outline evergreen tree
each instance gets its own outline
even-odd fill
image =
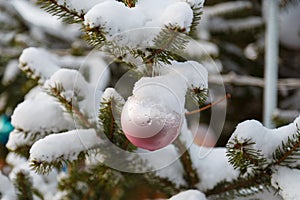
[[[204,53],[197,55],[193,54],[198,48],[192,45],[196,41],[214,48],[209,52],[216,60],[220,59],[225,71],[244,71],[230,66],[252,66],[261,62],[259,51],[255,59],[247,59],[240,54],[242,49],[261,48],[258,44],[262,36],[258,30],[263,31],[263,21],[257,12],[256,6],[261,6],[255,1],[241,1],[221,3],[217,1],[211,1],[207,10],[210,19],[204,19],[202,0],[144,0],[134,1],[96,0],[85,2],[78,0],[39,0],[38,4],[49,13],[60,18],[65,22],[80,25],[86,41],[96,50],[87,55],[89,48],[83,45],[78,49],[71,48],[71,56],[59,51],[52,51],[46,48],[51,46],[51,42],[43,48],[29,47],[20,52],[19,67],[31,80],[25,80],[14,77],[9,79],[2,93],[12,97],[16,95],[5,93],[18,85],[14,81],[20,81],[21,86],[26,85],[26,89],[12,105],[5,101],[4,110],[15,107],[12,116],[13,130],[6,145],[10,152],[6,160],[13,168],[8,177],[0,173],[0,194],[2,199],[145,199],[170,198],[174,200],[187,199],[229,199],[252,198],[263,193],[263,200],[270,192],[273,197],[288,200],[300,198],[299,187],[300,116],[287,125],[273,130],[265,128],[258,121],[250,120],[240,123],[236,128],[225,147],[211,148],[201,147],[193,143],[194,137],[188,123],[200,121],[199,111],[204,110],[211,90],[208,86],[208,74],[212,73],[208,56]],[[209,32],[201,32],[201,19],[209,21]],[[78,40],[78,32],[74,36],[67,25],[65,31],[70,34],[70,38]],[[66,47],[71,43],[67,36],[62,36],[64,42],[62,46]],[[18,2],[23,2],[22,6],[31,5],[26,1],[14,1],[14,7],[18,9]],[[219,56],[214,45],[211,41],[218,45],[220,51]],[[47,30],[52,33],[63,27],[57,26],[55,31]],[[56,37],[52,43],[57,43],[60,37]],[[243,40],[234,35],[244,35]],[[6,66],[11,58],[3,61]],[[244,74],[254,74],[253,70]],[[211,103],[208,107],[217,103]]]

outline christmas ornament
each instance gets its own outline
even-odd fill
[[[144,149],[153,150],[161,149],[174,141],[179,134],[184,117],[185,111],[185,98],[188,88],[207,88],[207,71],[203,66],[196,62],[185,62],[181,63],[173,61],[170,65],[164,66],[159,66],[160,75],[152,77],[144,77],[135,83],[132,93],[133,95],[129,97],[123,108],[121,118],[121,126],[127,138],[135,145]]]
[[[126,102],[122,111],[121,120],[121,124],[124,132],[129,141],[138,147],[150,150],[155,150],[160,149],[166,146],[171,143],[176,139],[179,134],[181,127],[183,117],[178,113],[169,109],[164,103],[168,102],[157,102],[151,98],[145,99],[132,96]]]
[[[8,140],[9,134],[13,129],[13,127],[10,122],[9,118],[5,115],[1,115],[0,118],[0,143],[2,144],[6,144]]]

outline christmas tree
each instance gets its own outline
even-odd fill
[[[268,129],[256,120],[248,120],[238,124],[224,147],[208,147],[200,146],[194,142],[198,138],[199,124],[211,119],[210,129],[217,131],[219,125],[224,123],[227,94],[222,81],[234,85],[245,84],[236,73],[244,72],[243,76],[253,81],[245,82],[258,86],[261,71],[248,66],[261,65],[263,50],[262,36],[264,25],[262,14],[257,11],[261,4],[255,1],[227,1],[211,1],[204,7],[204,0],[126,0],[122,1],[110,0],[38,0],[38,5],[49,13],[72,25],[66,25],[55,21],[28,1],[15,0],[10,3],[5,2],[0,5],[11,13],[18,12],[30,27],[41,27],[28,32],[37,36],[32,45],[25,43],[26,48],[20,52],[20,43],[12,44],[16,37],[5,43],[8,49],[18,50],[14,57],[10,51],[0,61],[7,66],[2,81],[1,96],[5,105],[0,109],[8,115],[12,109],[11,122],[13,127],[6,145],[10,152],[5,159],[12,170],[4,170],[0,175],[0,194],[2,199],[167,199],[175,200],[188,199],[280,199],[291,200],[300,198],[299,187],[300,116],[276,129]],[[19,67],[29,79],[17,73],[15,56],[19,56]],[[199,143],[204,146],[210,138],[208,130]],[[25,87],[20,94],[8,92],[19,86]],[[86,46],[79,38],[79,29],[90,46]],[[227,119],[228,129],[237,124]],[[40,20],[33,18],[34,14],[45,15]],[[41,47],[28,47],[37,45],[43,40]],[[213,137],[211,146],[218,142]],[[201,113],[211,107],[210,113]],[[234,35],[244,35],[240,39]],[[223,75],[218,71],[223,67]],[[290,3],[283,1],[283,6]],[[17,97],[14,101],[7,100]],[[58,49],[53,50],[52,45]]]

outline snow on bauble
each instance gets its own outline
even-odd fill
[[[188,89],[193,87],[202,88],[207,88],[207,70],[200,64],[193,61],[179,63],[175,61],[170,64],[171,65],[160,66],[160,76],[148,77],[144,77],[135,83],[133,91],[133,95],[129,97],[123,108],[121,116],[121,126],[127,138],[135,145],[141,148],[152,150],[158,150],[168,145],[174,141],[180,133],[185,111],[185,96]]]
[[[138,147],[143,148],[149,150],[157,150],[162,148],[168,145],[174,141],[180,133],[182,122],[182,116],[178,113],[167,108],[168,106],[163,104],[169,102],[156,102],[151,99],[145,99],[131,96],[126,103],[122,111],[121,120],[121,124],[124,132],[129,141]]]

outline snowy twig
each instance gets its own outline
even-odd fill
[[[70,22],[75,22],[73,23],[84,21],[84,13],[80,13],[80,14],[73,10],[68,9],[65,5],[63,5],[59,4],[57,0],[48,0],[44,1],[40,0],[38,2],[41,6],[43,8],[48,12],[61,18],[63,18],[63,20],[72,23]]]
[[[230,94],[226,94],[223,98],[220,99],[205,106],[197,110],[192,111],[190,112],[186,112],[185,115],[190,115],[195,114],[208,109],[209,108],[214,106],[220,103],[226,99],[231,98],[231,95]]]
[[[284,165],[285,160],[286,161],[289,162],[290,160],[291,159],[296,158],[293,155],[298,153],[300,146],[300,130],[298,127],[297,133],[288,138],[287,142],[283,142],[281,146],[277,148],[274,154],[273,154],[276,161],[275,161],[274,165]]]
[[[175,145],[178,149],[180,153],[183,152],[184,152],[180,158],[180,160],[184,168],[184,178],[188,184],[188,187],[191,188],[195,188],[197,183],[199,183],[199,179],[200,180],[196,171],[193,166],[191,158],[189,151],[185,151],[185,145],[180,139],[176,139],[174,143]]]
[[[256,186],[260,186],[266,182],[270,182],[269,181],[271,177],[270,174],[264,171],[261,171],[260,173],[247,177],[243,178],[241,177],[231,182],[233,183],[224,182],[212,189],[205,192],[206,196],[219,195],[225,195],[225,196],[229,195],[229,196],[234,194],[233,191],[239,191],[247,188],[250,190],[248,191],[249,193],[251,189],[254,189],[253,192],[259,192],[259,190],[255,190],[254,188],[261,189],[260,187],[256,187]]]
[[[66,98],[61,95],[61,90],[62,88],[58,85],[55,87],[51,87],[49,91],[48,90],[48,94],[56,98],[66,109],[68,111],[72,114],[75,114],[81,121],[86,127],[87,128],[92,128],[94,127],[86,118],[72,103],[72,101],[68,101]]]
[[[219,75],[210,75],[209,78],[209,83],[216,84],[231,84],[239,86],[251,86],[264,88],[265,86],[264,80],[265,79],[256,77],[243,75],[238,75],[234,72],[230,72],[230,73],[223,75],[221,75],[221,79]],[[294,88],[300,88],[300,79],[297,79],[290,78],[286,79],[279,79],[277,84],[280,89],[287,88],[293,89]]]
[[[300,111],[296,110],[286,110],[276,109],[273,114],[273,117],[276,119],[287,121],[294,121],[292,120],[296,118],[296,117],[300,115]]]

